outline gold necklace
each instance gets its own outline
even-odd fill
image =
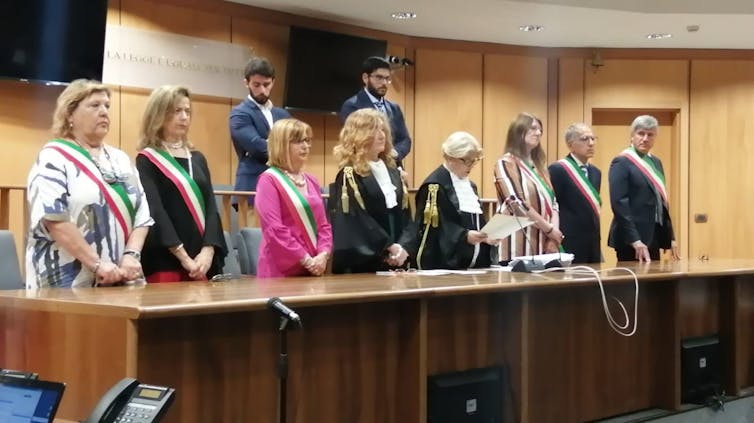
[[[295,175],[290,172],[286,170],[284,170],[284,172],[292,181],[296,186],[300,187],[304,187],[306,184],[306,180],[304,176],[300,174],[296,175]]]

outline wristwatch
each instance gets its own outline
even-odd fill
[[[134,257],[135,259],[140,261],[141,257],[141,253],[139,251],[131,249],[128,249],[124,251],[123,255],[130,255]]]

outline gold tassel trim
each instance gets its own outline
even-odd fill
[[[436,228],[439,224],[439,215],[437,207],[437,193],[439,189],[439,184],[430,184],[428,187],[428,196],[424,206],[423,219],[424,229],[421,242],[417,254],[417,266],[419,270],[422,270],[421,262],[430,226]]]
[[[342,209],[344,213],[349,213],[349,198],[347,190],[347,183],[351,188],[353,190],[354,196],[357,202],[362,209],[365,210],[365,205],[361,194],[356,183],[353,173],[353,167],[349,166],[343,168],[343,183],[342,188],[341,199]]]

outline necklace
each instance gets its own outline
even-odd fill
[[[193,174],[192,155],[190,150],[184,145],[182,141],[175,143],[168,143],[163,141],[161,145],[167,149],[165,150],[184,150],[185,154],[185,159],[187,160],[189,177],[193,180]],[[177,157],[170,151],[166,151],[174,158]]]
[[[174,143],[170,143],[163,141],[162,143],[163,147],[176,150],[181,149],[185,146],[184,145],[183,141],[178,141]]]
[[[304,176],[300,174],[296,175],[286,170],[284,170],[284,172],[292,181],[297,187],[301,187],[303,188],[306,184],[306,180]]]

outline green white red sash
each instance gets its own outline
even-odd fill
[[[203,234],[205,229],[205,219],[206,215],[205,206],[205,200],[197,184],[173,156],[166,151],[147,147],[138,153],[148,159],[176,186],[194,221],[201,234]],[[189,156],[188,160],[192,160]]]
[[[572,156],[568,155],[566,159],[559,160],[558,163],[562,166],[566,173],[589,203],[592,207],[596,215],[600,216],[601,199],[598,191],[594,187],[582,170],[581,170]]]
[[[280,194],[285,206],[294,218],[294,222],[300,227],[307,236],[305,238],[309,245],[307,246],[310,252],[317,252],[317,231],[314,216],[309,203],[286,175],[279,169],[275,167],[271,167],[264,172],[273,176],[274,185]]]
[[[633,146],[624,150],[621,154],[628,159],[643,173],[650,183],[660,195],[665,203],[668,204],[668,197],[665,186],[665,179],[662,173],[648,154],[643,157],[640,157]]]
[[[522,173],[537,186],[537,192],[540,202],[544,205],[545,217],[549,219],[553,214],[555,200],[555,196],[553,191],[534,168],[529,166],[515,156],[510,155],[510,157],[514,159]]]
[[[92,180],[100,189],[106,202],[114,216],[120,230],[122,239],[126,240],[132,230],[135,219],[135,211],[134,206],[128,196],[124,187],[120,183],[110,184],[105,182],[100,172],[89,153],[80,146],[72,142],[61,139],[56,139],[47,143],[44,148],[49,148],[58,152],[75,165],[81,172]]]

